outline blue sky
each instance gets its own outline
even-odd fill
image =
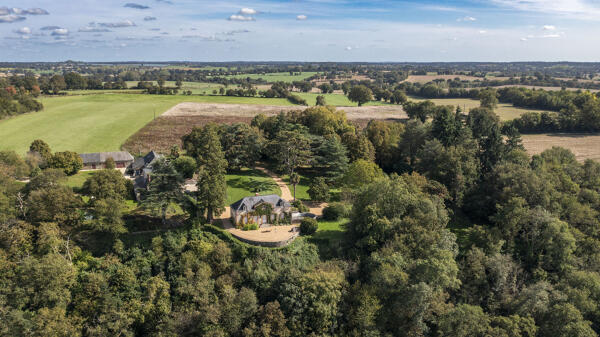
[[[430,61],[600,61],[600,0],[464,0],[460,1],[322,0],[201,1],[195,0],[76,0],[13,0],[0,6],[0,61],[60,61],[69,59],[87,61],[121,61],[132,60],[165,61],[369,61],[375,62]]]

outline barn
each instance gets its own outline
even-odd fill
[[[116,168],[125,168],[134,162],[134,158],[129,152],[125,151],[119,151],[117,152],[107,152],[91,153],[79,154],[83,161],[83,169],[100,169],[105,168],[105,163],[108,158],[112,158],[115,162]]]

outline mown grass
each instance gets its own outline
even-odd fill
[[[505,121],[514,119],[520,116],[524,113],[534,111],[542,112],[543,110],[519,108],[507,103],[499,103],[495,111],[497,113],[501,120]],[[441,99],[428,99],[438,105],[445,105],[460,106],[464,112],[468,112],[470,109],[475,108],[480,106],[480,102],[479,100],[464,98],[443,98]],[[425,101],[426,99],[414,96],[410,96],[409,99],[417,102],[421,101]]]
[[[68,177],[67,178],[66,182],[65,180],[65,185],[71,188],[76,192],[81,190],[85,181],[89,178],[93,176],[97,171],[81,171],[76,174]]]
[[[261,171],[253,169],[249,169],[245,168],[240,171],[230,173],[226,175],[227,191],[227,206],[245,197],[252,196],[259,192],[262,195],[276,194],[281,196],[281,191],[273,179]]]
[[[0,150],[13,150],[24,155],[34,139],[42,139],[48,143],[54,152],[68,150],[81,153],[119,150],[127,138],[164,112],[178,103],[187,102],[249,104],[258,104],[288,106],[292,104],[285,99],[277,99],[218,96],[148,95],[132,94],[96,94],[98,95],[46,97],[40,99],[44,106],[44,110],[14,117],[0,122]]]

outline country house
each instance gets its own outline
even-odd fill
[[[230,208],[232,221],[236,226],[251,223],[255,223],[259,225],[284,221],[291,219],[291,205],[289,202],[277,195],[268,195],[262,196],[258,195],[256,196],[246,197],[232,204]]]

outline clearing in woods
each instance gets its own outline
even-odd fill
[[[571,150],[575,155],[577,160],[581,162],[585,161],[587,159],[600,160],[600,134],[557,133],[550,133],[548,134],[534,134],[522,135],[523,144],[530,155],[538,154],[553,147],[562,147]]]

